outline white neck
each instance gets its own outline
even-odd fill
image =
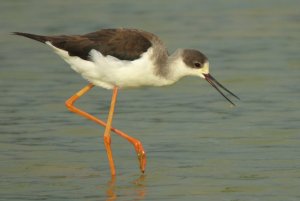
[[[166,73],[162,76],[169,81],[169,83],[173,84],[173,83],[186,76],[195,76],[199,77],[204,78],[203,74],[205,74],[209,73],[209,62],[207,61],[204,63],[202,68],[194,68],[190,66],[186,66],[188,65],[183,61],[183,53],[184,49],[177,49],[173,54],[168,57],[166,64],[166,66],[164,66],[164,73]]]
[[[182,59],[182,49],[178,49],[171,55],[170,55],[168,59],[166,68],[168,69],[167,78],[168,79],[173,81],[174,83],[183,77],[184,77],[191,74],[189,68],[188,69]]]

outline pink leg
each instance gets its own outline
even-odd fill
[[[115,128],[111,127],[111,124],[109,127],[111,128],[107,128],[107,124],[103,121],[88,113],[74,106],[74,103],[82,96],[94,87],[94,85],[93,84],[89,84],[83,88],[76,93],[67,100],[65,104],[67,108],[71,111],[87,118],[88,119],[93,121],[102,126],[106,128],[106,130],[110,130],[114,132],[125,139],[126,139],[131,143],[132,143],[137,153],[138,158],[140,166],[140,170],[144,173],[146,165],[146,154],[143,148],[142,143],[138,140]],[[117,94],[118,93],[114,94],[117,95]],[[104,138],[106,138],[105,135]]]
[[[107,123],[105,128],[104,137],[104,142],[107,153],[108,158],[110,166],[111,171],[111,175],[114,176],[115,176],[116,172],[115,171],[115,167],[112,154],[111,145],[111,139],[110,134],[111,128],[114,112],[116,101],[117,100],[118,88],[114,86],[113,93],[111,101],[111,104],[108,116]]]

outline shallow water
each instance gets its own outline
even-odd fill
[[[288,0],[242,1],[171,1],[138,1],[47,1],[15,1],[3,0],[0,6],[0,83],[1,90],[0,97],[0,200],[224,200],[239,201],[250,200],[295,201],[300,199],[300,125],[299,94],[300,50],[299,1]],[[140,175],[135,153],[131,145],[114,135],[112,144],[117,170],[116,181],[111,179],[102,139],[103,129],[89,121],[68,111],[63,104],[66,99],[87,83],[70,69],[62,60],[41,44],[8,34],[13,31],[19,31],[48,34],[72,33],[85,33],[105,27],[134,27],[154,32],[164,40],[170,51],[174,51],[178,46],[200,49],[210,57],[211,72],[218,80],[240,97],[242,101],[235,101],[238,107],[232,107],[211,87],[205,81],[194,78],[185,78],[173,86],[161,88],[146,88],[120,91],[114,126],[140,139],[143,143],[148,155],[148,164],[146,174]],[[94,89],[79,101],[77,105],[102,118],[106,117],[111,92],[100,88]]]

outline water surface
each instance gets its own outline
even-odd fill
[[[300,62],[299,53],[300,29],[299,0],[279,1],[275,0],[257,1],[171,1],[121,1],[13,1],[3,0],[0,6],[0,85],[1,89],[0,98],[0,200],[224,200],[239,201],[250,200],[295,201],[300,199],[300,138],[299,109],[300,91],[299,78]],[[186,78],[171,87],[133,89],[120,92],[114,125],[142,141],[149,157],[146,175],[140,175],[133,146],[113,134],[112,144],[117,170],[117,180],[111,180],[102,138],[104,129],[85,119],[69,112],[63,104],[66,99],[87,83],[70,69],[64,62],[43,45],[23,38],[10,35],[11,31],[20,31],[47,34],[74,33],[84,33],[107,27],[134,27],[154,32],[163,39],[171,52],[180,47],[200,49],[210,57],[211,72],[216,78],[241,98],[233,108],[206,82],[197,78]],[[106,118],[111,92],[96,87],[78,102],[78,106],[102,118]]]

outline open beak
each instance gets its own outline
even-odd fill
[[[208,81],[222,96],[234,106],[236,105],[226,96],[224,94],[218,87],[218,86],[227,92],[231,95],[240,100],[240,98],[226,88],[221,84],[213,77],[208,73],[209,74],[203,74],[207,82]]]

